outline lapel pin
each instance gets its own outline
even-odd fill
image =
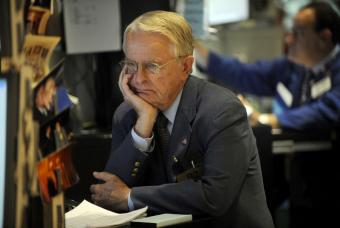
[[[188,144],[187,143],[187,140],[188,139],[184,138],[181,143],[184,145]]]

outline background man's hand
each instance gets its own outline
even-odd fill
[[[280,126],[277,118],[275,114],[271,113],[261,113],[255,110],[254,108],[246,98],[239,94],[238,96],[237,96],[242,103],[245,107],[247,112],[249,122],[252,127],[258,125],[259,123],[267,125],[269,125],[273,128],[277,128]]]
[[[91,197],[93,202],[98,205],[111,210],[115,211],[124,212],[128,211],[128,197],[131,190],[122,180],[115,175],[107,172],[93,172],[94,177],[104,182],[105,183],[91,185],[90,190],[92,194]]]

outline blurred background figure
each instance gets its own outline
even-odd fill
[[[296,130],[302,132],[303,134],[313,132],[322,136],[324,130],[339,129],[340,117],[340,18],[338,9],[326,1],[308,3],[300,8],[294,17],[290,32],[285,33],[284,40],[285,44],[284,49],[285,54],[268,61],[262,60],[252,63],[246,62],[247,58],[237,58],[229,56],[222,56],[198,43],[196,47],[196,64],[198,69],[207,75],[208,79],[223,84],[238,93],[243,93],[238,97],[246,107],[249,120],[252,125],[256,127],[259,123],[286,130]],[[285,165],[288,177],[281,178],[288,182],[288,188],[289,227],[326,227],[337,220],[335,212],[339,210],[339,203],[336,199],[339,189],[333,184],[339,181],[336,161],[338,161],[337,148],[330,151],[319,150],[312,152],[305,149],[304,153],[296,153],[286,158],[289,164]],[[262,97],[273,97],[271,109],[265,112],[255,107],[256,103],[246,99],[249,94]],[[278,173],[275,168],[273,177],[281,192],[283,184],[278,179]],[[271,140],[270,132],[268,138],[262,134],[257,134],[257,141]],[[265,44],[256,49],[259,52],[271,45],[267,39]],[[254,38],[250,43],[252,48],[258,44]],[[276,188],[270,181],[270,185],[269,192]],[[280,161],[276,155],[274,162]],[[259,153],[264,152],[260,146]],[[277,222],[278,227],[283,225]],[[238,46],[241,51],[242,46]],[[253,128],[256,133],[257,128]],[[268,174],[268,170],[263,173]]]
[[[250,121],[253,125],[260,123],[278,127],[300,130],[319,128],[331,128],[335,126],[339,126],[340,120],[340,55],[339,51],[340,29],[340,16],[334,7],[325,2],[314,2],[303,6],[295,16],[292,29],[285,37],[288,52],[285,56],[269,61],[259,61],[250,65],[231,57],[225,57],[208,50],[200,44],[196,45],[197,57],[197,67],[212,78],[220,80],[228,86],[237,91],[261,96],[271,96],[275,97],[273,104],[272,113],[258,113],[249,103],[242,99],[247,108]]]

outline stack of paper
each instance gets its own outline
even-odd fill
[[[192,215],[190,214],[174,214],[164,213],[166,214],[162,214],[148,217],[144,218],[134,219],[136,220],[131,221],[131,227],[153,227],[157,228],[160,227],[164,227],[182,223],[191,222],[192,220]]]
[[[143,217],[147,211],[147,207],[142,208],[137,210],[126,213],[119,214],[102,208],[91,203],[83,199],[83,202],[73,209],[65,214],[66,228],[99,227],[105,227],[119,225],[127,223],[136,218]]]

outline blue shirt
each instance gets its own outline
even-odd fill
[[[206,69],[201,69],[214,78],[239,91],[261,96],[270,96],[274,97],[275,103],[273,111],[277,116],[279,122],[282,128],[288,128],[298,130],[303,130],[315,128],[330,128],[340,125],[340,57],[339,46],[336,46],[332,53],[313,70],[318,71],[319,75],[308,79],[317,82],[329,76],[331,83],[331,88],[316,98],[309,97],[306,99],[302,99],[302,88],[306,81],[307,69],[290,61],[285,57],[278,58],[272,61],[260,61],[250,64],[243,63],[233,58],[220,56],[212,52],[209,55]],[[290,105],[287,105],[282,96],[278,93],[277,88],[279,83],[283,84],[288,90],[292,96],[292,101]]]

